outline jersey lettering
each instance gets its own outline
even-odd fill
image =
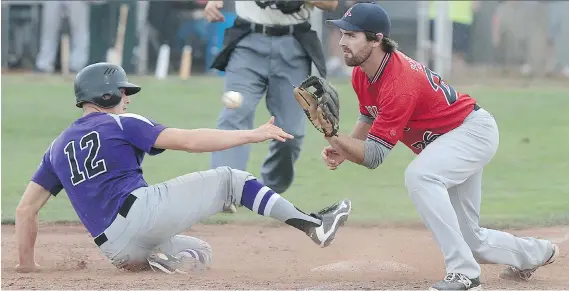
[[[381,75],[377,81],[371,83],[368,76],[361,68],[356,66],[352,71],[352,86],[357,95],[359,104],[358,108],[361,114],[371,117],[377,115],[369,131],[370,137],[380,140],[392,146],[400,142],[417,154],[444,134],[460,126],[475,107],[476,100],[467,94],[462,93],[449,85],[440,75],[424,65],[408,57],[399,51],[395,51],[390,56],[385,66],[380,67]]]
[[[426,146],[427,146],[438,138],[442,134],[434,134],[433,132],[429,131],[425,131],[423,134],[422,140],[420,141],[418,141],[412,144],[412,147],[422,150],[426,148]]]
[[[81,172],[78,166],[77,161],[75,150],[75,140],[74,142],[73,140],[68,143],[64,149],[64,151],[67,156],[67,158],[69,163],[71,174],[71,181],[74,186],[86,180],[83,172]]]
[[[80,146],[83,151],[89,147],[89,153],[87,157],[84,162],[84,166],[86,170],[89,179],[93,178],[107,171],[106,166],[104,158],[97,161],[94,161],[98,154],[100,147],[100,141],[99,132],[94,131],[82,137],[80,142]]]
[[[87,158],[85,159],[83,163],[88,179],[93,178],[107,171],[105,160],[103,159],[96,160],[98,154],[101,147],[99,133],[96,131],[92,131],[81,138],[79,143],[81,150],[89,150]],[[85,181],[86,179],[85,173],[79,169],[79,166],[77,161],[75,145],[75,141],[71,140],[64,149],[64,151],[68,159],[71,173],[71,181],[74,186]]]
[[[434,72],[428,68],[424,67],[427,78],[430,84],[434,91],[439,91],[439,87],[443,93],[448,104],[449,105],[453,104],[458,98],[458,95],[455,89],[444,81],[438,73]]]

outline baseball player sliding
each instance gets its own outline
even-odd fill
[[[444,279],[432,286],[431,290],[464,290],[481,289],[479,263],[505,264],[509,266],[499,277],[507,279],[528,279],[538,267],[552,263],[559,254],[559,247],[546,240],[531,238],[519,238],[507,233],[479,227],[482,172],[497,150],[499,139],[499,132],[493,116],[477,105],[475,99],[466,94],[458,92],[436,73],[397,50],[397,44],[389,38],[390,18],[378,4],[360,3],[351,7],[342,18],[328,22],[340,28],[342,35],[340,43],[346,65],[353,67],[352,83],[360,105],[360,116],[352,133],[347,135],[338,132],[339,106],[337,91],[323,79],[309,76],[295,91],[295,96],[316,128],[323,132],[330,146],[323,150],[322,156],[327,166],[333,170],[346,160],[374,169],[384,161],[395,144],[400,141],[418,155],[405,170],[405,185],[414,204],[426,226],[432,233],[443,254],[447,273]]]
[[[272,140],[285,141],[294,137],[273,124],[274,119],[253,130],[230,131],[200,128],[191,130],[166,127],[140,115],[125,112],[131,96],[139,92],[142,88],[129,82],[122,67],[106,63],[98,63],[86,67],[77,74],[75,81],[76,106],[83,109],[83,115],[62,132],[48,147],[38,168],[31,180],[16,211],[16,227],[19,256],[17,271],[28,272],[38,269],[33,256],[37,232],[37,213],[51,196],[65,190],[78,216],[104,255],[117,267],[134,271],[152,269],[172,273],[185,273],[195,268],[206,269],[211,263],[212,251],[208,243],[196,238],[179,234],[197,222],[231,207],[243,206],[261,215],[272,217],[304,232],[321,247],[326,247],[332,242],[339,227],[345,223],[351,210],[351,202],[346,199],[315,214],[306,214],[271,189],[261,184],[249,173],[223,166],[206,171],[190,173],[155,185],[148,185],[143,176],[141,166],[145,154],[158,155],[167,149],[197,153],[224,150],[235,146]]]

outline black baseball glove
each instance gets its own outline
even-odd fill
[[[305,113],[315,128],[329,137],[336,135],[339,129],[339,97],[336,89],[328,82],[324,79],[316,76],[310,76],[301,83],[300,86],[293,89],[294,95],[297,100],[304,110]]]

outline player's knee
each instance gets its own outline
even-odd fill
[[[227,191],[227,204],[224,206],[228,206],[231,204],[235,204],[236,206],[240,206],[242,194],[243,189],[247,181],[257,179],[255,176],[248,172],[236,169],[227,166],[223,166],[215,169],[219,174],[220,183],[222,183]]]
[[[221,167],[217,169],[220,169],[229,173],[228,177],[233,184],[244,184],[246,180],[255,179],[257,178],[250,173],[246,171],[241,170],[228,167]]]
[[[470,228],[461,227],[461,232],[467,235],[463,235],[465,240],[469,247],[472,253],[474,258],[479,264],[483,264],[488,262],[492,260],[492,253],[487,251],[488,250],[488,246],[484,244],[484,235],[482,229],[476,230]]]
[[[492,253],[487,251],[487,248],[478,240],[475,241],[471,241],[467,242],[470,248],[474,258],[478,264],[485,264],[493,261]]]
[[[243,183],[247,180],[256,178],[250,173],[245,171],[244,171],[232,168],[228,166],[221,166],[213,169],[219,173],[219,179],[223,181],[228,181],[232,182],[239,181],[243,181]]]
[[[437,186],[441,186],[445,187],[443,178],[432,171],[432,169],[423,163],[421,164],[412,162],[405,171],[404,177],[405,181],[405,185],[407,189],[410,193],[416,191],[414,190],[422,189],[430,185],[436,184]]]
[[[406,169],[404,173],[405,185],[407,189],[409,189],[418,188],[427,172],[424,169],[417,166],[413,163],[411,163]]]

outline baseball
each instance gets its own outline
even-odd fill
[[[239,92],[233,91],[228,91],[223,94],[222,99],[223,102],[226,107],[232,109],[232,108],[236,108],[240,106],[243,100],[243,96]]]

